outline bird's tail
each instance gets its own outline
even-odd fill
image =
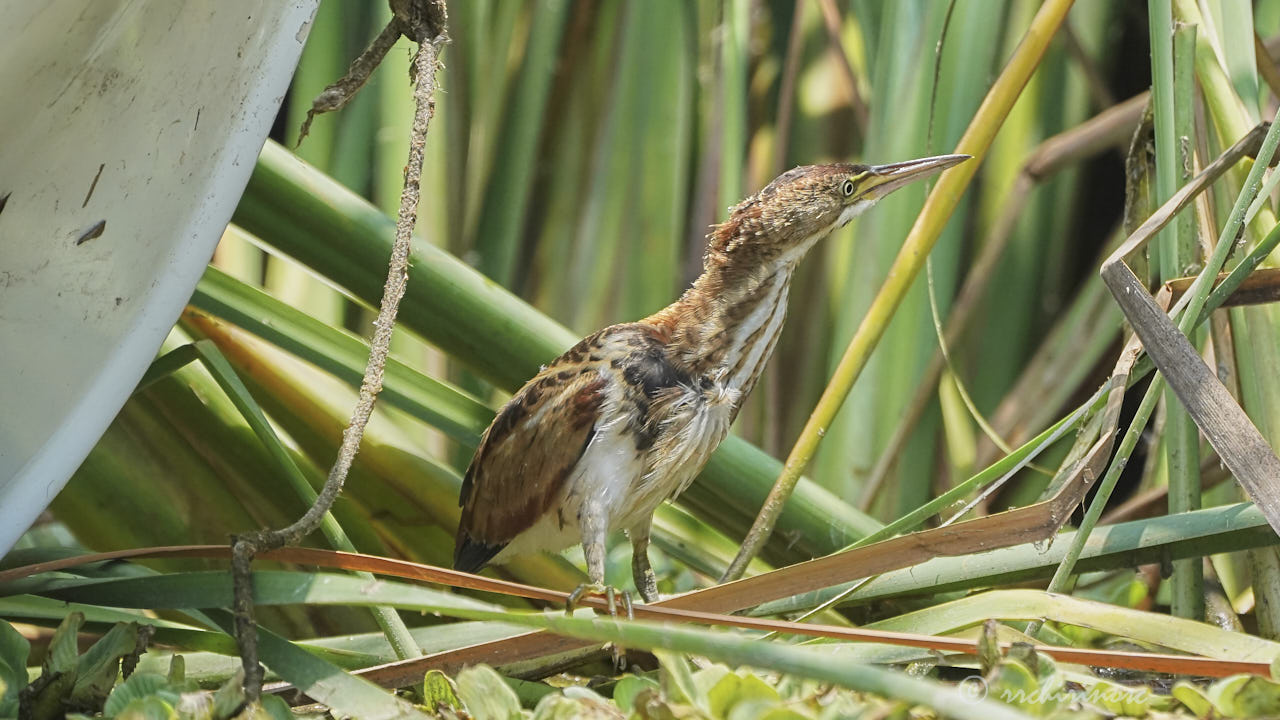
[[[495,556],[505,547],[507,543],[489,544],[473,539],[464,529],[460,529],[456,539],[453,566],[455,570],[472,573],[476,573],[485,567],[491,559]]]

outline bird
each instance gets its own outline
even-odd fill
[[[648,556],[653,512],[664,500],[676,497],[693,481],[727,433],[775,347],[785,319],[790,283],[797,266],[815,244],[893,191],[970,159],[968,155],[950,154],[880,165],[840,163],[800,166],[783,173],[758,192],[730,209],[727,219],[708,232],[702,273],[674,303],[642,320],[612,325],[589,335],[542,369],[506,402],[482,436],[459,491],[461,516],[455,542],[454,568],[468,573],[538,551],[555,552],[582,543],[589,581],[574,591],[570,604],[584,593],[607,595],[612,606],[615,589],[605,585],[606,538],[614,531],[625,530],[632,546],[632,570],[636,588],[647,604],[660,599]]]

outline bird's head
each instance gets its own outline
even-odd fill
[[[776,259],[797,260],[819,239],[842,226],[892,192],[914,181],[929,177],[969,159],[969,155],[951,154],[881,165],[836,164],[801,166],[783,173],[758,193],[731,209],[729,220],[715,227],[709,236],[708,260],[716,259],[722,262],[737,256],[757,263]]]

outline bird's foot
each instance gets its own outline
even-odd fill
[[[634,620],[633,602],[629,591],[620,591],[612,586],[601,583],[585,583],[580,585],[570,594],[566,604],[566,614],[572,615],[577,606],[585,597],[596,596],[604,598],[607,604],[608,613],[613,619],[618,619],[618,600],[620,595],[622,607],[627,620]]]
[[[615,620],[619,619],[618,597],[621,596],[622,610],[627,620],[634,620],[634,611],[630,591],[620,591],[611,586],[600,583],[584,583],[576,588],[570,595],[566,603],[566,614],[572,615],[578,603],[585,597],[593,595],[605,598],[609,616]],[[626,670],[626,660],[625,649],[611,642],[610,649],[614,667],[617,672],[622,672]]]

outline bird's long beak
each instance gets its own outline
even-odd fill
[[[932,176],[971,158],[968,154],[948,154],[870,167],[863,192],[875,198],[880,198],[912,182]]]

